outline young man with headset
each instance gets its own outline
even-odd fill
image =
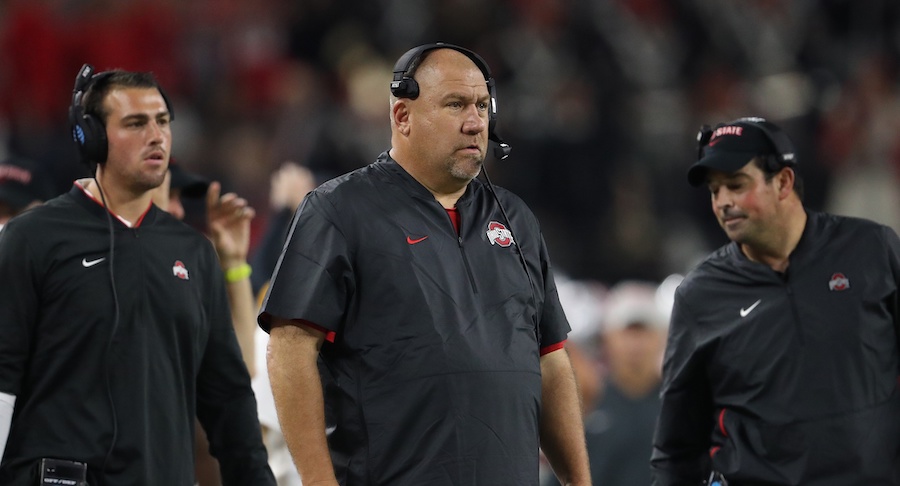
[[[194,483],[193,436],[194,416],[198,417],[209,437],[212,453],[219,459],[225,485],[274,485],[262,442],[250,380],[232,328],[222,273],[213,247],[205,237],[150,203],[153,190],[165,180],[171,149],[172,108],[151,74],[117,71],[96,74],[87,64],[77,76],[70,116],[75,140],[84,161],[97,164],[95,178],[76,181],[71,191],[11,221],[0,234],[0,281],[8,282],[0,293],[0,404],[0,432],[9,432],[0,467],[0,484],[15,486],[42,484],[139,485],[185,485]]]
[[[478,180],[490,141],[501,142],[494,129],[496,110],[493,82],[486,63],[474,52],[447,44],[431,44],[412,49],[398,60],[391,92],[391,148],[370,165],[323,184],[307,196],[297,212],[260,316],[260,324],[270,332],[269,373],[282,430],[305,485],[538,485],[541,446],[563,484],[588,485],[590,481],[581,416],[572,369],[563,344],[570,329],[558,299],[548,254],[535,217],[517,196]]]
[[[710,485],[834,486],[900,484],[900,414],[898,328],[900,321],[900,239],[891,228],[867,220],[820,213],[804,208],[797,161],[789,138],[777,126],[759,118],[742,118],[699,133],[699,159],[688,171],[690,185],[708,187],[713,211],[731,243],[715,251],[687,275],[676,293],[665,358],[661,408],[651,461],[655,486]]]

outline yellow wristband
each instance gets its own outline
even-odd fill
[[[229,269],[224,272],[224,276],[227,283],[235,283],[250,277],[252,272],[252,268],[247,262],[238,266]]]

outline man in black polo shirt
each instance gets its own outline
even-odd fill
[[[309,195],[298,210],[260,316],[260,324],[271,331],[269,373],[283,432],[305,485],[538,485],[540,445],[563,484],[590,485],[581,416],[571,365],[563,346],[569,327],[559,302],[548,255],[535,217],[517,196],[477,180],[490,140],[500,141],[493,129],[496,107],[491,74],[480,56],[456,46],[437,44],[412,49],[398,61],[392,86],[392,148],[371,165],[323,184]]]
[[[171,108],[151,74],[111,71],[95,75],[87,65],[79,72],[70,113],[74,136],[85,162],[96,164],[95,177],[76,181],[69,192],[12,219],[0,233],[0,324],[0,434],[7,425],[11,426],[0,466],[0,485],[27,486],[38,484],[90,484],[94,486],[192,485],[194,481],[193,434],[195,416],[204,425],[213,455],[220,460],[223,485],[275,485],[261,439],[255,401],[231,322],[223,278],[214,248],[204,236],[151,204],[152,194],[166,176],[171,146]]]

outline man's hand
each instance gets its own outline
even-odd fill
[[[277,210],[287,208],[292,211],[296,210],[306,195],[315,188],[315,179],[310,169],[292,162],[286,162],[271,176],[270,191],[270,202],[272,209]]]
[[[207,208],[207,225],[210,236],[220,260],[220,264],[224,270],[246,263],[250,244],[250,223],[255,215],[255,211],[244,198],[240,198],[234,193],[228,193],[220,197],[221,187],[220,182],[212,182],[208,189],[206,198]]]

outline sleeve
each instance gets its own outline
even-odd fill
[[[209,245],[205,259],[207,272],[210,277],[205,304],[210,330],[197,378],[197,415],[209,439],[211,453],[219,462],[223,485],[227,486],[248,485],[275,485],[275,479],[268,465],[267,453],[262,441],[260,424],[257,415],[257,405],[251,386],[249,374],[243,360],[231,320],[223,276]]]
[[[33,334],[33,327],[37,321],[39,305],[38,289],[39,285],[33,257],[35,249],[29,242],[21,226],[12,221],[0,231],[0,282],[4,282],[0,287],[0,392],[12,395],[20,395],[24,373]]]
[[[559,299],[558,291],[553,273],[548,250],[542,235],[539,235],[540,247],[541,278],[543,285],[544,296],[540,319],[540,349],[542,355],[562,347],[571,329]]]
[[[698,486],[706,479],[704,475],[709,469],[709,454],[711,422],[713,407],[702,354],[698,349],[692,330],[696,329],[696,322],[685,303],[681,292],[677,292],[673,309],[663,368],[663,382],[661,392],[661,406],[655,434],[651,458],[652,486]]]
[[[345,236],[335,224],[329,214],[332,206],[315,190],[305,198],[296,214],[288,235],[286,243],[274,272],[258,321],[261,327],[268,332],[272,316],[309,322],[328,332],[338,332],[347,304],[355,289],[354,276],[351,265],[350,249]]]

